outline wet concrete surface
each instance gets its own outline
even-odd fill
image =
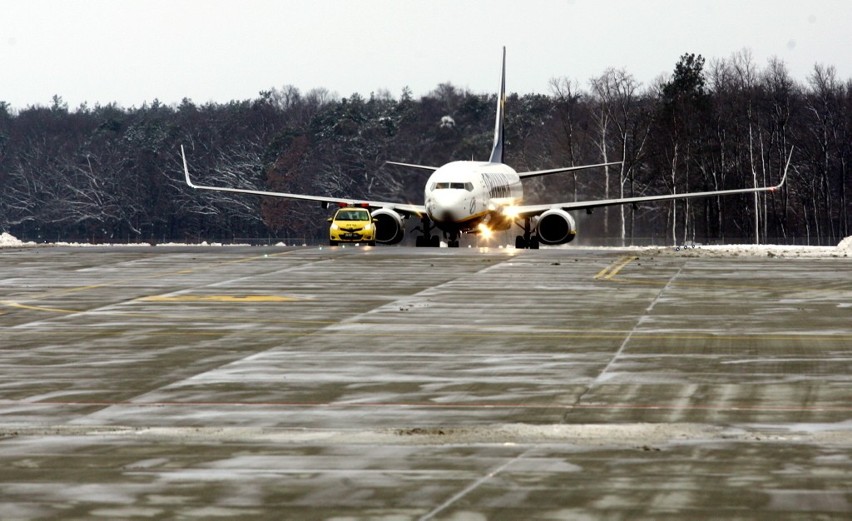
[[[605,250],[562,249],[523,251],[497,249],[166,247],[53,248],[0,249],[0,519],[589,519],[848,519],[852,512],[852,262],[847,258],[700,258]]]

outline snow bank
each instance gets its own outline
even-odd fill
[[[639,249],[645,253],[651,253],[659,255],[667,255],[699,257],[732,257],[743,256],[794,257],[849,257],[852,253],[852,235],[842,240],[836,247],[810,246],[762,245],[701,245],[677,248],[673,247],[663,248],[645,248]]]
[[[580,247],[565,245],[564,248],[569,250],[573,248],[583,249],[631,251],[644,254],[701,257],[733,257],[742,256],[797,257],[852,257],[852,236],[844,238],[836,247],[767,245],[700,245],[685,247]],[[5,232],[0,235],[0,248],[36,246],[34,242],[24,242]],[[228,244],[203,242],[199,244],[173,243],[163,243],[162,246],[207,246],[212,247],[235,246],[248,246],[248,244]],[[148,247],[147,243],[139,244],[99,244],[96,246],[129,247]],[[82,247],[93,246],[88,244],[59,242],[45,245]],[[282,242],[274,246],[285,246]]]
[[[31,246],[35,243],[26,243],[20,240],[8,233],[4,232],[5,233],[0,234],[0,248],[8,247],[12,247]]]

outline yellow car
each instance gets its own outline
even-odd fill
[[[371,246],[375,246],[375,224],[370,213],[366,208],[348,207],[343,207],[336,212],[333,218],[330,218],[329,243],[333,246],[343,242],[356,243],[366,243]]]

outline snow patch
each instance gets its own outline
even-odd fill
[[[686,248],[664,248],[652,247],[638,248],[637,251],[662,255],[669,255],[691,257],[773,257],[849,257],[852,252],[852,235],[842,240],[836,247],[824,246],[809,246],[765,245],[750,245],[746,244],[730,245],[703,245]]]
[[[629,251],[648,254],[696,257],[732,257],[743,256],[782,257],[848,257],[852,255],[852,236],[844,238],[836,247],[810,246],[759,245],[698,245],[686,248],[664,247],[647,247],[631,246],[625,247],[561,246],[566,249],[610,250]],[[25,247],[37,246],[37,243],[21,241],[9,233],[3,232],[0,236],[0,248]],[[58,242],[47,244],[42,246],[60,246],[83,247],[91,246],[132,247],[150,247],[148,243],[130,244],[100,244],[94,245],[82,243]],[[200,243],[162,243],[161,246],[207,246],[211,247],[248,246],[248,244],[225,244],[216,242],[210,243],[205,241]],[[286,246],[286,244],[279,242],[274,246]]]
[[[35,244],[33,242],[26,243],[18,239],[12,235],[5,232],[0,235],[0,248],[9,247],[13,247],[30,246]]]

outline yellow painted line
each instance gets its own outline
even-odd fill
[[[21,309],[49,312],[54,313],[67,314],[80,313],[76,310],[71,310],[39,306],[33,306],[19,303],[11,301],[2,301],[0,303],[4,306]]]
[[[168,296],[163,295],[142,298],[140,300],[148,302],[177,302],[181,303],[192,302],[242,303],[257,303],[286,302],[297,301],[298,299],[291,297],[268,295],[248,295],[244,296],[222,295],[182,295]]]
[[[613,263],[602,270],[594,276],[594,279],[599,280],[610,280],[616,275],[627,265],[631,262],[638,259],[638,257],[632,256],[628,256],[624,257],[621,257]]]

